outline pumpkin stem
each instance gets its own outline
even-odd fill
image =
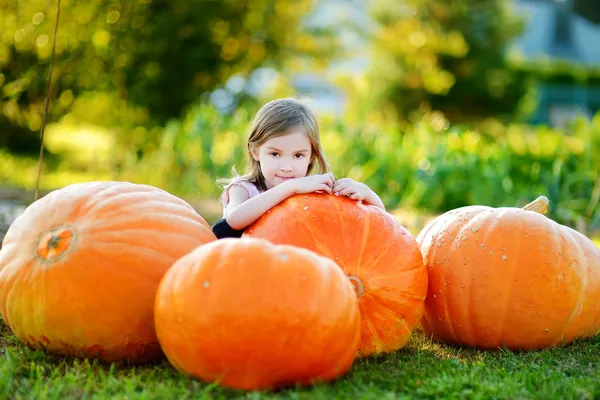
[[[548,210],[549,199],[545,196],[540,196],[530,203],[521,208],[525,210],[537,212],[542,214],[546,214]]]
[[[39,261],[43,263],[51,263],[57,261],[67,254],[74,244],[74,240],[76,240],[76,233],[72,228],[62,225],[64,226],[59,226],[50,231],[45,233],[40,236],[36,251],[36,256]]]
[[[364,293],[364,286],[361,280],[357,276],[353,275],[349,275],[348,278],[351,282],[354,287],[356,292],[357,292],[357,297],[361,297]]]

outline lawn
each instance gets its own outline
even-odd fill
[[[294,388],[272,392],[239,392],[228,390],[184,376],[172,368],[166,360],[147,366],[130,366],[120,363],[108,365],[95,361],[55,357],[40,351],[33,351],[22,345],[0,321],[0,398],[63,399],[95,398],[128,399],[222,399],[242,398],[255,399],[350,399],[444,398],[469,399],[511,398],[566,399],[600,399],[600,336],[544,351],[518,352],[499,350],[486,352],[434,343],[417,331],[406,347],[392,354],[366,359],[357,360],[349,373],[338,381],[305,388]],[[415,234],[434,216],[398,210],[392,213]],[[214,219],[220,211],[219,205],[210,202],[190,201],[195,207]]]
[[[405,348],[391,354],[357,361],[349,373],[338,381],[304,388],[294,388],[270,392],[250,392],[232,391],[186,377],[176,371],[165,361],[145,366],[128,366],[121,362],[109,365],[94,361],[55,357],[40,351],[33,351],[21,345],[5,325],[1,325],[0,347],[2,351],[0,362],[0,398],[63,399],[87,398],[136,399],[229,399],[236,398],[259,399],[350,399],[445,398],[478,399],[482,398],[595,399],[600,398],[600,336],[576,342],[570,345],[542,351],[512,352],[501,350],[486,352],[447,346],[430,341],[422,333],[416,333]]]

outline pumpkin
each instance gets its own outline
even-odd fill
[[[158,289],[155,308],[157,334],[165,354],[173,366],[182,372],[208,382],[215,382],[231,388],[251,390],[272,389],[295,384],[303,385],[335,379],[343,375],[353,364],[359,343],[360,323],[357,301],[352,286],[335,263],[310,251],[292,246],[275,245],[265,240],[228,238],[202,246],[178,261],[165,275]]]
[[[186,202],[162,190],[150,186],[121,182],[93,182],[71,185],[52,192],[31,204],[10,226],[0,251],[0,311],[6,324],[21,341],[33,348],[43,348],[54,354],[97,358],[107,361],[126,360],[132,362],[144,362],[162,356],[153,323],[154,296],[161,278],[175,261],[198,246],[216,239],[206,221]]]
[[[414,237],[389,214],[377,207],[332,194],[311,193],[306,195],[293,195],[264,214],[244,232],[244,237],[263,238],[277,244],[287,244],[306,248],[335,261],[344,271],[355,288],[358,299],[361,316],[361,331],[360,356],[393,351],[404,347],[423,314],[427,285],[427,276],[420,251]]]
[[[542,196],[523,208],[509,207],[494,208],[480,205],[459,208],[443,214],[426,225],[417,237],[429,277],[429,284],[422,327],[425,333],[440,341],[484,349],[502,347],[525,350],[550,347],[594,334],[600,329],[600,251],[588,238],[573,229],[559,224],[545,216],[549,199]]]

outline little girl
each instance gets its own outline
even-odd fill
[[[326,161],[320,141],[320,135],[317,122],[310,109],[302,102],[293,98],[284,98],[272,101],[264,105],[258,112],[253,122],[247,145],[247,168],[243,175],[216,181],[226,183],[221,198],[223,206],[223,218],[213,226],[213,231],[218,238],[233,237],[241,237],[246,227],[250,225],[268,210],[292,195],[314,192],[324,192],[347,196],[352,199],[363,201],[385,209],[380,197],[363,183],[359,183],[349,178],[335,179]],[[309,175],[316,170],[317,174]]]

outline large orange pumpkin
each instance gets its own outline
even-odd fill
[[[6,323],[19,339],[33,348],[44,348],[55,354],[95,357],[108,361],[121,360],[143,362],[162,355],[155,333],[153,319],[154,296],[161,278],[176,260],[200,245],[216,239],[205,220],[186,202],[162,190],[149,186],[120,182],[94,182],[73,185],[54,191],[30,205],[10,226],[0,251],[0,311]]]
[[[592,335],[600,329],[600,251],[587,237],[570,228],[559,224],[544,216],[548,202],[544,196],[523,208],[505,207],[468,206],[447,212],[429,223],[416,238],[422,250],[429,277],[429,285],[422,327],[426,333],[441,341],[486,349],[501,347],[524,350],[547,347],[570,342],[576,338]]]
[[[393,351],[401,348],[406,344],[423,313],[427,286],[427,276],[418,246],[412,235],[388,213],[374,206],[357,202],[346,197],[327,194],[312,193],[292,196],[266,213],[245,231],[244,236],[264,238],[278,244],[289,244],[310,249],[337,262],[342,268],[356,288],[361,316],[361,334],[360,355],[367,356],[376,353]]]
[[[156,300],[156,326],[158,338],[167,357],[178,370],[203,380],[238,389],[265,389],[297,384],[304,384],[335,379],[349,370],[356,356],[360,332],[360,316],[353,287],[335,263],[310,251],[292,246],[276,246],[265,240],[230,238],[207,244],[179,260],[165,276],[158,289]]]

